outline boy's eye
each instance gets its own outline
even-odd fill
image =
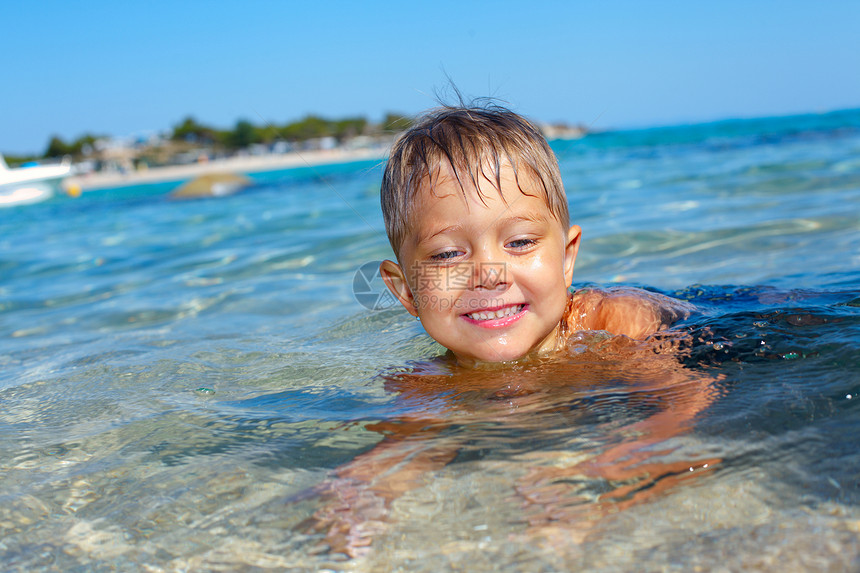
[[[461,255],[464,253],[461,251],[454,250],[446,251],[432,255],[429,259],[437,261],[442,261],[447,260]]]
[[[537,242],[533,239],[517,239],[507,243],[505,247],[515,249],[520,249],[531,246]]]

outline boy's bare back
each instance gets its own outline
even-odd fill
[[[623,335],[636,339],[643,339],[667,328],[690,315],[696,308],[690,303],[640,289],[628,287],[616,287],[607,289],[588,288],[579,290],[571,295],[569,306],[563,319],[564,327],[570,333],[582,330],[603,330],[615,335]]]

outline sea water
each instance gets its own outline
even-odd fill
[[[574,285],[635,285],[688,299],[700,310],[676,328],[684,335],[683,354],[654,371],[649,360],[595,332],[579,338],[568,363],[477,373],[431,371],[421,392],[394,383],[409,371],[428,372],[441,350],[407,313],[384,302],[373,262],[391,256],[379,212],[380,162],[310,167],[253,175],[254,186],[235,196],[180,202],[167,199],[175,183],[116,188],[0,211],[0,560],[5,571],[404,570],[843,570],[860,568],[860,177],[860,110],[593,134],[580,140],[553,142],[569,197],[572,221],[584,229]],[[388,471],[405,485],[394,494],[382,474]],[[364,460],[382,462],[378,476]]]

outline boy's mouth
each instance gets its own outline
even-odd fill
[[[476,311],[462,315],[466,319],[481,326],[493,327],[504,326],[518,319],[525,308],[527,304],[516,304],[495,309],[487,309]]]

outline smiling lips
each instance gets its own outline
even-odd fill
[[[526,304],[515,304],[493,309],[485,309],[461,315],[467,321],[481,327],[488,328],[499,328],[507,326],[519,320],[525,313],[527,306]]]

